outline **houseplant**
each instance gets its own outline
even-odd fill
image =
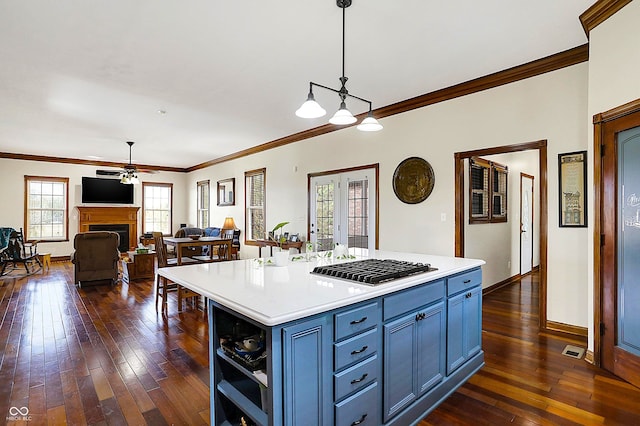
[[[283,244],[287,241],[283,233],[283,228],[290,222],[281,222],[276,225],[272,230],[269,236],[270,239],[275,242],[279,249],[274,254],[274,259],[277,266],[286,266],[288,259],[288,250],[283,250]],[[280,233],[276,234],[277,231],[280,231]]]

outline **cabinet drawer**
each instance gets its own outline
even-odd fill
[[[444,280],[437,281],[422,285],[416,288],[403,291],[401,293],[392,295],[385,297],[383,301],[384,321],[397,316],[442,299],[444,296]]]
[[[339,403],[335,405],[335,426],[353,426],[357,425],[364,426],[376,426],[380,424],[379,420],[378,383],[374,382],[361,391]]]
[[[380,322],[381,313],[377,303],[373,303],[341,313],[335,315],[335,341],[358,333],[374,326]]]
[[[476,286],[481,285],[482,279],[482,274],[481,269],[477,269],[470,271],[447,279],[447,295],[450,296]]]
[[[334,396],[336,401],[353,392],[377,380],[380,369],[380,361],[377,355],[375,355],[341,372],[334,375]]]
[[[370,356],[378,351],[379,341],[379,335],[378,328],[373,329],[365,332],[339,343],[334,343],[334,365],[335,371],[364,359]]]

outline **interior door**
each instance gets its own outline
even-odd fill
[[[601,244],[602,319],[601,334],[601,363],[603,367],[635,385],[640,386],[640,311],[637,306],[640,299],[640,234],[640,113],[635,113],[605,124],[603,142],[600,214]]]
[[[525,275],[531,272],[533,264],[533,215],[534,193],[534,177],[521,172],[520,213],[520,275]]]
[[[332,250],[335,243],[345,244],[350,248],[361,248],[375,250],[375,203],[376,197],[372,193],[375,186],[375,173],[370,169],[353,171],[312,177],[310,184],[310,239],[314,244],[316,251]]]

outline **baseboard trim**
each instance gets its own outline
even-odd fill
[[[551,321],[547,321],[547,330],[559,332],[567,334],[574,335],[582,337],[588,337],[588,330],[586,327],[582,327],[568,324]]]
[[[595,360],[593,351],[589,350],[587,350],[585,356],[585,361],[593,365]]]
[[[70,261],[72,257],[68,256],[52,256],[51,259],[52,262],[61,262]]]
[[[482,290],[483,296],[498,290],[520,280],[523,277],[519,274],[513,276],[502,281],[485,288]]]

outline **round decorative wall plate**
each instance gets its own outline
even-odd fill
[[[417,157],[411,157],[402,161],[395,170],[393,176],[393,188],[398,199],[407,204],[414,204],[419,203],[428,198],[432,191],[434,186],[435,178],[433,170],[430,164],[424,159]]]

